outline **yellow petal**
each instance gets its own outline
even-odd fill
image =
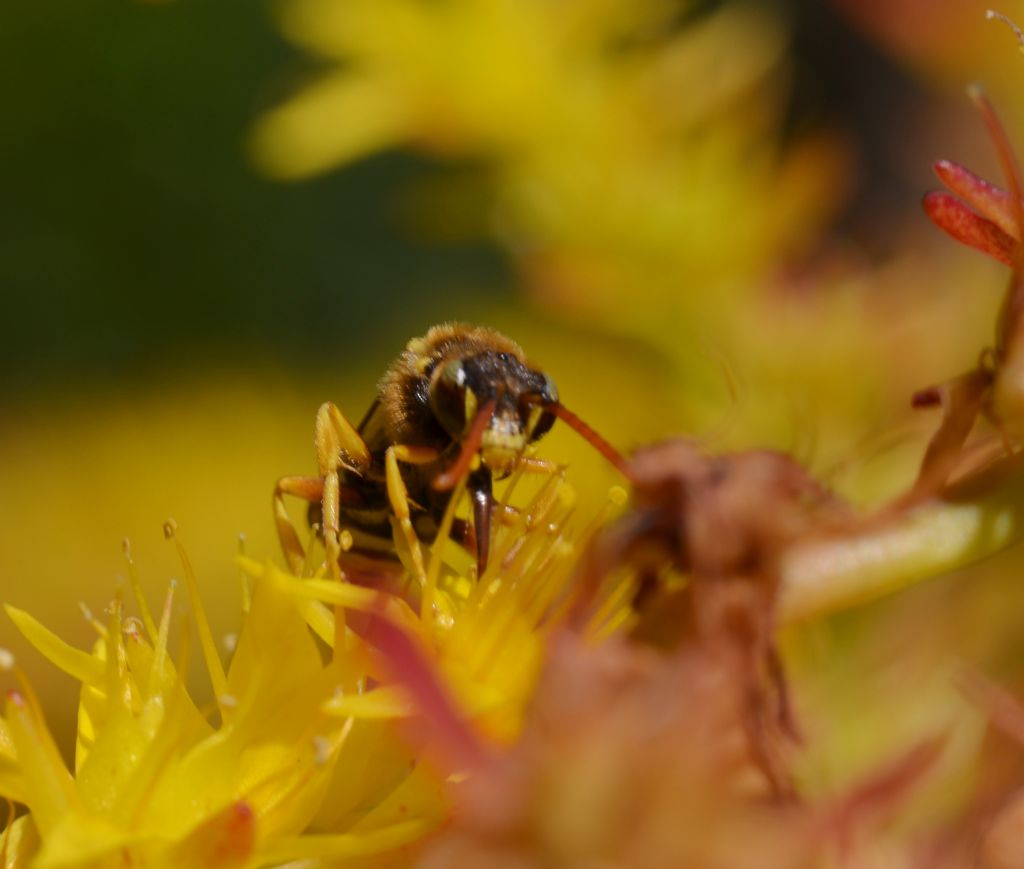
[[[68,812],[61,817],[55,827],[48,832],[41,828],[43,845],[38,858],[32,865],[34,869],[85,869],[100,865],[117,865],[113,862],[100,862],[105,857],[116,855],[120,858],[125,850],[139,844],[141,837],[136,833],[120,829],[99,818],[75,812]]]
[[[417,841],[435,826],[427,820],[413,820],[361,834],[311,835],[269,843],[259,850],[259,860],[272,864],[307,859],[314,860],[355,858],[387,853]]]
[[[273,824],[301,830],[320,805],[314,793],[310,790],[311,805],[295,798],[271,819],[266,814],[279,805],[279,795],[294,792],[295,781],[314,781],[317,776],[317,739],[339,729],[340,723],[321,714],[320,707],[333,691],[335,678],[323,663],[315,640],[291,597],[271,582],[256,583],[249,613],[245,619],[227,678],[227,693],[220,701],[232,710],[221,728],[187,750],[172,751],[173,762],[152,771],[153,785],[141,822],[150,825],[192,823],[243,798],[257,815],[263,833]]]
[[[102,680],[104,672],[104,663],[91,655],[71,646],[50,631],[28,613],[9,605],[4,605],[7,614],[30,643],[42,654],[60,669],[85,684],[92,684]]]
[[[182,683],[178,683],[168,699],[160,725],[128,780],[120,783],[116,802],[109,811],[110,816],[122,820],[125,824],[150,828],[168,836],[180,835],[200,820],[207,805],[198,798],[199,785],[218,786],[223,790],[230,790],[230,782],[221,782],[215,777],[219,771],[214,769],[207,770],[208,775],[191,782],[180,778],[180,759],[206,740],[217,738],[212,728],[197,712]],[[231,801],[221,791],[218,802],[210,801],[218,810]]]
[[[0,849],[0,865],[5,869],[25,869],[39,849],[39,837],[30,814],[16,819],[4,832]]]
[[[9,726],[4,718],[0,715],[0,758],[15,759],[16,755],[14,748],[13,741]]]
[[[236,802],[200,825],[169,853],[166,862],[167,867],[188,867],[218,869],[247,865],[255,844],[257,824],[254,813],[246,802]]]
[[[448,798],[445,791],[443,778],[434,771],[422,764],[418,764],[398,787],[351,828],[352,833],[362,833],[392,827],[412,818],[420,818],[435,826],[442,823],[448,812]]]
[[[417,616],[405,601],[388,593],[348,583],[330,580],[300,579],[289,575],[270,562],[265,565],[246,558],[237,558],[238,563],[253,577],[276,583],[281,589],[292,595],[311,598],[357,611],[372,612],[382,612],[394,618],[409,629],[419,632],[421,624]]]
[[[208,621],[195,574],[186,552],[177,535],[174,523],[169,521],[165,526],[165,536],[172,538],[181,561],[186,582],[186,586],[199,635],[200,644],[215,697],[219,699],[227,692],[225,671]],[[225,712],[222,706],[222,716]]]
[[[19,693],[11,692],[8,696],[6,713],[25,788],[25,801],[32,811],[37,826],[44,837],[55,828],[60,819],[78,804],[74,783],[44,722],[38,719],[29,701]]]
[[[20,767],[17,762],[10,758],[0,756],[0,796],[14,802],[23,803],[27,802],[27,794]]]
[[[302,178],[359,158],[378,150],[395,146],[405,135],[406,109],[394,90],[372,79],[354,76],[346,72],[326,76],[294,97],[286,104],[266,114],[256,126],[250,142],[251,154],[257,165],[270,176],[288,179]]]
[[[368,719],[388,719],[409,717],[413,710],[412,703],[405,692],[397,686],[387,685],[361,693],[348,693],[332,698],[324,704],[323,710],[332,716]]]
[[[361,719],[352,721],[352,727],[336,761],[337,774],[332,778],[326,795],[311,828],[316,831],[331,831],[348,828],[366,814],[367,809],[381,803],[408,776],[414,761],[413,752],[400,740],[393,727],[381,725],[380,721]]]
[[[90,810],[102,812],[110,810],[146,752],[152,739],[152,732],[141,726],[137,717],[127,708],[119,704],[113,705],[97,733],[97,737],[77,775],[78,790],[84,807]]]

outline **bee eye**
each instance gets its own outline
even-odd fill
[[[475,412],[475,395],[466,385],[466,372],[461,360],[454,360],[447,363],[435,372],[430,385],[430,403],[432,411],[440,424],[452,437],[459,437],[465,429],[468,420]]]
[[[544,388],[542,394],[545,403],[554,404],[558,402],[559,398],[557,387],[549,375],[545,374],[544,377]]]
[[[544,384],[539,394],[540,402],[534,398],[528,419],[528,436],[530,441],[536,441],[548,432],[554,424],[555,416],[547,407],[558,402],[558,391],[552,379],[545,373],[544,378]]]

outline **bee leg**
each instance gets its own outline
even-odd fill
[[[468,480],[468,488],[472,501],[477,561],[477,578],[482,577],[488,564],[491,532],[491,521],[494,504],[492,485],[492,476],[490,470],[485,467],[481,467],[471,473]]]
[[[275,485],[273,495],[273,506],[276,529],[281,547],[290,570],[297,575],[301,573],[305,560],[305,550],[297,532],[285,508],[284,496],[289,495],[311,502],[316,502],[322,500],[324,487],[322,478],[317,477],[287,476],[279,479]]]
[[[338,559],[342,548],[340,542],[340,486],[339,468],[348,467],[359,473],[370,465],[370,453],[355,427],[349,422],[333,402],[324,402],[317,411],[314,439],[320,473],[323,478],[323,489],[321,498],[323,530],[328,563],[336,576],[339,572]]]
[[[456,517],[453,521],[450,533],[450,538],[468,552],[475,552],[476,548],[476,541],[475,532],[472,523],[465,519]]]
[[[476,554],[477,550],[476,533],[472,522],[461,518],[454,518],[449,538],[470,554]],[[522,513],[519,509],[507,504],[494,504],[494,516],[501,525],[508,527],[516,527],[521,520]]]
[[[387,491],[392,510],[410,552],[416,577],[422,587],[426,586],[426,569],[421,547],[411,520],[410,504],[407,490],[399,466],[399,461],[409,464],[426,464],[437,460],[438,455],[437,451],[429,448],[398,445],[393,445],[387,448],[385,456],[385,466]]]

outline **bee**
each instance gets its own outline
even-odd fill
[[[433,326],[424,337],[412,339],[379,381],[376,398],[358,426],[353,426],[332,401],[317,410],[314,438],[320,474],[316,477],[286,476],[277,481],[273,496],[277,532],[290,567],[299,573],[305,560],[305,552],[284,506],[284,496],[295,496],[310,502],[310,521],[321,526],[329,564],[336,565],[351,528],[367,543],[362,551],[394,555],[394,526],[403,535],[419,578],[426,576],[418,542],[436,539],[456,486],[465,479],[473,521],[455,519],[450,536],[476,555],[477,575],[482,576],[488,564],[494,506],[493,482],[516,470],[553,473],[554,464],[527,454],[528,448],[548,432],[559,417],[622,470],[627,463],[615,449],[562,404],[552,378],[528,362],[521,346],[493,329],[459,323]]]

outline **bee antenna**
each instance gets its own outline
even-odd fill
[[[557,401],[544,406],[567,424],[592,446],[613,465],[618,469],[623,476],[632,481],[633,475],[629,464],[621,453],[591,427],[565,406]]]
[[[469,472],[472,460],[480,447],[485,429],[494,413],[497,403],[497,398],[493,398],[481,408],[474,419],[473,423],[467,436],[463,441],[459,455],[454,464],[447,470],[436,477],[433,482],[434,489],[438,491],[447,491],[453,489],[458,482]]]

